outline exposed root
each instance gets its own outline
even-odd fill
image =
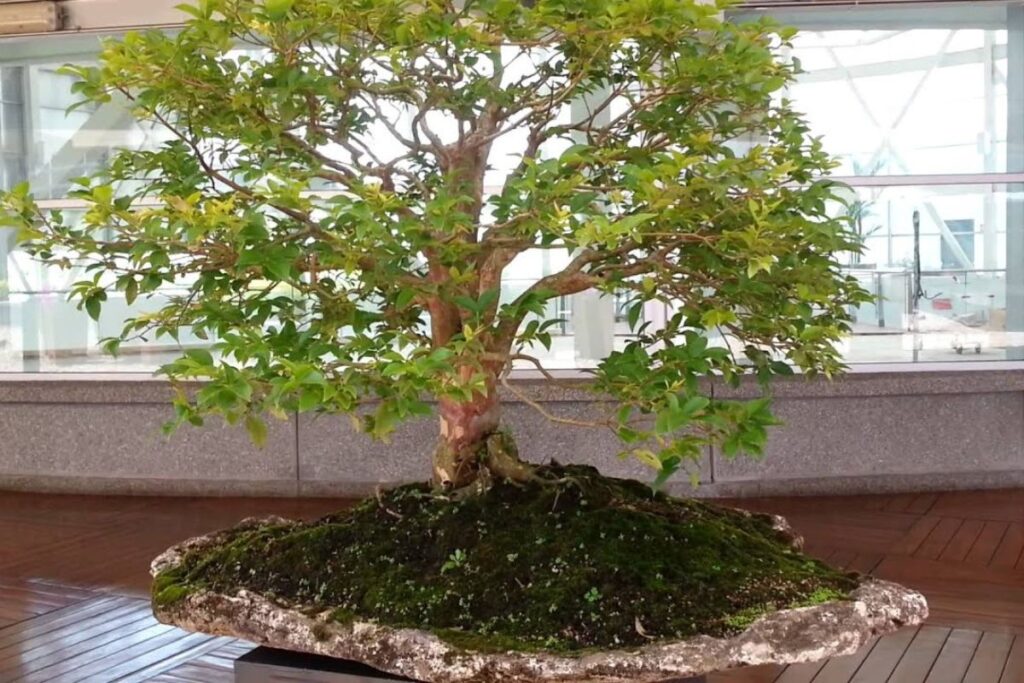
[[[537,475],[537,466],[520,459],[517,448],[511,435],[504,431],[496,431],[487,436],[474,450],[457,452],[441,443],[435,456],[435,485],[454,499],[459,500],[485,493],[497,482],[503,482],[518,486],[532,482],[548,482],[548,478]]]
[[[510,434],[503,432],[496,432],[488,437],[485,443],[485,449],[481,456],[480,469],[485,470],[494,478],[512,483],[519,484],[542,480],[536,473],[536,466],[520,459],[517,448]]]
[[[387,507],[384,501],[384,493],[382,488],[379,484],[375,489],[374,493],[377,503],[384,512],[393,517],[400,520],[404,518],[403,515]]]

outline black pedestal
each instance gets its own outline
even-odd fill
[[[376,683],[414,680],[378,671],[361,663],[327,657],[261,647],[246,654],[235,661],[235,683]],[[706,678],[669,679],[664,683],[706,683]]]
[[[234,666],[236,683],[377,683],[414,680],[382,672],[360,663],[328,657],[263,647],[259,647],[237,659]]]

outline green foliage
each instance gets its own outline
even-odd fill
[[[354,414],[360,427],[383,438],[401,421],[430,412],[430,396],[460,403],[480,399],[532,345],[551,346],[549,300],[594,288],[633,296],[627,316],[640,335],[597,368],[594,385],[624,408],[598,424],[617,430],[630,454],[656,467],[661,482],[716,443],[728,454],[760,450],[772,420],[766,402],[718,399],[702,379],[715,374],[730,384],[749,373],[764,381],[793,371],[830,374],[842,368],[833,345],[848,329],[848,309],[867,297],[838,267],[835,254],[858,248],[846,222],[829,214],[840,195],[825,175],[834,164],[780,94],[795,68],[772,55],[793,33],[766,23],[732,24],[720,18],[724,6],[692,0],[349,0],[200,0],[180,33],[134,32],[106,43],[98,66],[67,66],[83,103],[124,102],[138,118],[167,126],[170,141],[153,151],[122,150],[96,177],[80,179],[73,194],[90,208],[78,221],[41,210],[24,184],[0,197],[4,224],[17,228],[26,248],[42,260],[86,273],[71,294],[94,319],[112,291],[132,302],[174,286],[185,289],[158,312],[136,316],[105,348],[139,336],[177,337],[184,328],[213,341],[214,353],[191,352],[162,369],[173,381],[205,380],[198,393],[179,392],[176,423],[199,423],[210,412],[244,424],[258,442],[267,434],[262,415],[281,416],[296,410]],[[569,264],[510,300],[499,300],[502,270],[518,255],[533,248],[568,252]],[[494,191],[483,191],[494,146],[514,138],[515,166]],[[674,313],[662,329],[640,322],[646,302],[669,303]],[[708,343],[720,331],[730,345]]]

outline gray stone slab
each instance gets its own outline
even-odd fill
[[[412,481],[421,481],[430,478],[429,458],[437,439],[438,429],[436,420],[429,418],[402,425],[391,437],[388,443],[382,443],[354,430],[346,416],[299,416],[300,488],[306,495],[365,495],[377,487]],[[522,403],[511,403],[504,408],[505,423],[513,431],[524,458],[536,462],[547,462],[553,459],[563,463],[577,463],[595,465],[606,475],[651,481],[654,475],[652,471],[637,461],[620,459],[621,443],[611,430],[571,426],[550,422],[531,407]],[[582,402],[553,402],[546,407],[561,416],[583,419],[596,413],[594,404]],[[709,462],[703,462],[700,469],[704,480],[710,479]]]
[[[270,420],[266,447],[260,448],[253,445],[244,429],[227,427],[212,419],[205,428],[182,428],[169,438],[162,435],[159,427],[173,415],[168,405],[108,404],[0,404],[0,475],[34,475],[93,478],[210,481],[279,481],[296,479],[295,422]]]
[[[806,397],[810,398],[962,394],[1024,391],[1024,370],[1017,368],[995,369],[933,369],[922,371],[904,368],[887,371],[850,372],[830,380],[822,377],[810,378],[798,375],[787,378],[778,378],[771,386],[771,394],[778,398]],[[761,395],[761,388],[753,381],[746,381],[738,388],[729,387],[719,380],[712,385],[715,396],[722,398],[748,398]]]
[[[998,471],[929,473],[840,476],[722,481],[705,484],[696,489],[669,484],[668,491],[676,495],[713,499],[725,497],[729,498],[806,495],[855,495],[905,493],[934,491],[1014,489],[1024,487],[1024,469]]]
[[[775,413],[786,424],[771,430],[764,458],[756,461],[745,457],[729,460],[716,453],[714,460],[714,478],[716,482],[863,476],[1024,470],[1024,394],[1015,392],[904,396],[878,396],[859,398],[788,398],[776,400]]]
[[[171,496],[238,497],[294,497],[300,492],[296,479],[264,480],[203,479],[181,478],[168,479],[124,477],[94,477],[62,475],[58,476],[34,474],[20,475],[0,473],[0,491],[13,491],[68,494]]]
[[[437,435],[436,424],[432,418],[403,427],[387,445],[353,432],[347,417],[303,417],[287,423],[271,421],[270,443],[264,450],[253,447],[243,429],[214,426],[201,429],[183,428],[168,442],[158,428],[171,414],[168,382],[148,377],[19,376],[0,378],[0,487],[26,490],[223,495],[365,495],[377,486],[429,478],[428,457]],[[1024,475],[1024,369],[979,367],[906,372],[893,370],[854,372],[834,382],[796,378],[775,384],[776,410],[787,425],[772,431],[764,461],[714,459],[714,481],[696,495],[762,493],[829,493],[973,487],[997,487]],[[637,462],[618,460],[618,440],[608,431],[553,424],[508,393],[506,416],[527,459],[593,463],[609,474],[650,480],[652,473]],[[516,383],[553,413],[579,418],[593,413],[597,398],[579,381],[562,384],[532,380]],[[716,385],[716,396],[744,398],[758,394],[755,386],[736,390]],[[671,488],[679,494],[695,493],[683,476]],[[701,479],[712,482],[711,468],[704,462]]]
[[[36,377],[28,375],[19,375],[17,380],[0,376],[0,404],[10,403],[111,404],[154,403],[169,404],[173,399],[172,389],[166,380],[146,375],[133,375],[114,379],[106,378],[90,378],[79,375],[40,375]]]
[[[430,429],[436,430],[436,421],[424,419],[404,424],[393,433],[387,442],[378,441],[354,429],[349,418],[343,415],[304,415],[298,417],[299,480],[305,492],[316,495],[336,494],[340,495],[363,494],[377,486],[427,480],[430,476],[429,457],[434,441]]]

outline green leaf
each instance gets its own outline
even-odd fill
[[[208,350],[201,348],[187,349],[184,354],[188,358],[203,366],[211,366],[215,363],[212,354]]]
[[[307,412],[319,407],[322,403],[323,399],[323,390],[311,387],[303,390],[299,400],[298,407],[299,411],[303,412]]]
[[[625,443],[634,443],[641,440],[643,437],[640,433],[633,429],[628,427],[622,426],[617,429],[616,432],[619,438]]]
[[[399,362],[389,363],[381,372],[381,375],[385,377],[396,377],[406,373],[409,367],[407,363]]]
[[[660,465],[660,470],[652,485],[653,490],[660,490],[664,485],[678,470],[681,464],[681,459],[677,456],[672,455],[661,460]]]
[[[648,449],[635,449],[631,452],[634,458],[652,469],[660,471],[662,468],[662,464],[657,455]]]
[[[138,282],[133,278],[128,280],[125,286],[125,300],[127,305],[132,305],[137,298],[139,291]]]
[[[589,145],[584,144],[574,144],[567,148],[560,156],[560,161],[569,164],[584,161],[591,155],[587,154],[594,149]]]
[[[689,418],[693,418],[698,413],[706,408],[710,405],[710,400],[703,396],[691,396],[680,408],[681,412]]]
[[[658,216],[658,214],[652,213],[638,213],[631,215],[625,216],[615,221],[612,225],[616,232],[625,233],[631,232],[638,227],[643,224],[650,221]]]
[[[678,430],[690,422],[690,416],[686,414],[682,406],[677,405],[673,407],[667,407],[658,413],[655,424],[655,431],[660,434],[669,434]]]
[[[769,256],[757,256],[750,259],[747,266],[747,276],[752,278],[760,272],[770,272],[774,264],[774,260],[772,256],[768,255]]]
[[[265,446],[267,439],[267,427],[265,422],[259,417],[252,414],[247,414],[245,421],[245,426],[253,443],[259,447]]]
[[[731,323],[736,320],[736,316],[734,312],[730,310],[716,309],[712,309],[703,313],[701,317],[701,324],[706,328],[715,328],[722,325]]]
[[[101,300],[95,296],[91,296],[84,300],[84,306],[88,314],[94,321],[98,321],[101,313]]]
[[[400,311],[405,310],[412,301],[416,295],[415,289],[407,288],[403,288],[398,293],[395,299],[395,308]]]
[[[266,14],[269,19],[276,21],[284,19],[287,14],[293,7],[295,0],[265,0],[265,8]]]
[[[630,329],[635,330],[644,312],[644,301],[640,301],[633,304],[627,309],[627,322]]]

